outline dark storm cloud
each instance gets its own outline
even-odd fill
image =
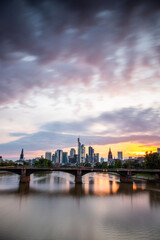
[[[21,99],[33,89],[37,87],[40,89],[52,87],[53,89],[57,89],[61,86],[74,85],[81,83],[90,85],[93,79],[93,73],[96,69],[100,77],[100,82],[99,87],[108,90],[118,89],[129,82],[134,68],[147,63],[148,68],[152,68],[156,73],[152,75],[152,80],[159,76],[156,70],[157,64],[153,65],[152,57],[159,61],[159,44],[160,30],[159,32],[160,5],[159,1],[131,1],[127,0],[115,1],[107,1],[103,0],[97,1],[74,0],[66,1],[62,0],[44,1],[15,0],[11,1],[1,1],[0,16],[0,73],[0,87],[2,94],[0,98],[0,103],[12,102],[15,99]],[[150,49],[141,47],[141,51],[136,49],[139,39],[139,34],[145,37],[147,33],[151,36]],[[44,70],[49,67],[56,68],[56,73],[48,76]],[[119,49],[123,49],[123,56],[118,59],[116,53]],[[26,57],[35,58],[34,61],[22,61]],[[70,67],[67,65],[69,61],[75,59],[76,63],[70,63]],[[57,70],[57,62],[59,63],[60,67]],[[63,73],[65,63],[65,73]],[[114,71],[118,69],[118,73]]]

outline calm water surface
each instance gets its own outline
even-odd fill
[[[6,173],[0,173],[0,239],[19,240],[87,240],[125,239],[129,240],[133,239],[160,240],[160,185],[149,185],[145,183],[123,184],[119,183],[119,178],[113,175],[92,173],[88,174],[83,177],[83,185],[74,185],[74,177],[66,173],[55,172],[47,174],[37,174],[31,175],[30,187],[25,184],[19,185],[19,179],[17,175]]]

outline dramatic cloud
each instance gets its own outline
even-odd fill
[[[65,133],[71,133],[87,135],[91,135],[95,134],[100,135],[116,135],[118,134],[122,136],[130,134],[152,134],[150,133],[156,134],[160,132],[160,113],[159,109],[154,109],[150,108],[146,109],[138,108],[140,109],[134,108],[125,108],[120,110],[109,112],[105,112],[99,116],[85,119],[82,121],[76,121],[67,123],[63,122],[57,122],[49,123],[45,124],[42,128],[50,132]]]
[[[142,87],[148,90],[151,83],[154,88],[159,88],[159,78],[160,74],[158,70],[160,46],[159,40],[160,36],[160,6],[159,1],[136,1],[132,2],[127,0],[115,1],[107,1],[103,0],[97,1],[65,1],[61,0],[49,1],[21,1],[16,0],[12,1],[2,1],[0,13],[1,18],[0,33],[0,53],[1,65],[0,86],[2,94],[0,96],[0,103],[7,103],[19,99],[24,99],[29,92],[37,88],[42,89],[52,88],[55,92],[64,87],[70,87],[75,88],[79,85],[86,85],[91,88],[96,82],[96,92],[98,90],[112,94],[121,90],[135,88],[137,89]]]
[[[33,134],[26,134],[12,133],[12,136],[24,136],[19,139],[5,144],[0,144],[0,151],[3,152],[7,151],[16,152],[22,147],[27,151],[52,149],[55,150],[59,148],[63,149],[63,148],[75,146],[77,145],[77,137],[80,136],[85,145],[102,145],[119,143],[128,142],[147,144],[158,145],[160,140],[158,133],[160,132],[160,111],[155,109],[144,109],[129,108],[127,109],[123,109],[113,112],[107,112],[100,115],[99,117],[86,119],[82,121],[76,122],[64,123],[66,122],[55,122],[46,124],[41,128],[44,130]],[[105,128],[102,132],[101,127]],[[96,129],[96,124],[98,126]]]
[[[133,1],[125,0],[98,0],[17,0],[5,0],[0,3],[0,84],[1,136],[2,136],[0,148],[0,152],[17,151],[21,145],[27,150],[40,150],[61,148],[75,146],[77,136],[81,135],[85,144],[97,144],[118,143],[126,141],[140,142],[146,144],[158,144],[160,128],[159,98],[160,88],[160,1],[138,0]],[[15,139],[10,143],[6,142]]]
[[[49,150],[54,151],[57,149],[61,149],[71,147],[77,147],[77,136],[73,135],[44,132],[37,132],[39,133],[31,134],[18,140],[4,144],[0,144],[0,150],[2,154],[14,154],[19,152],[22,147],[24,148],[26,152],[29,151],[36,151],[40,150],[44,151]],[[156,145],[160,142],[160,138],[159,136],[143,135],[131,135],[127,137],[112,137],[90,136],[85,136],[81,135],[81,141],[86,145],[101,145],[112,144],[128,142],[137,143],[141,142],[143,144],[148,145],[148,143],[153,144],[151,145]]]

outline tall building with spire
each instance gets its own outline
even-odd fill
[[[85,158],[85,145],[83,144],[81,144],[79,137],[78,140],[78,163],[84,163],[86,159]]]
[[[81,145],[79,137],[78,140],[78,163],[81,163]]]
[[[20,156],[20,160],[24,160],[24,153],[23,148],[22,148]]]
[[[114,161],[113,158],[112,151],[111,153],[111,148],[109,148],[108,157],[108,165],[112,165]]]
[[[112,155],[111,148],[109,148],[108,156],[108,160],[112,160],[113,159]]]

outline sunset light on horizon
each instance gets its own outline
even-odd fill
[[[160,4],[156,1],[135,1],[131,2],[127,0],[115,1],[78,1],[53,0],[41,1],[24,0],[20,1],[2,1],[0,11],[1,22],[0,31],[0,87],[1,91],[0,98],[0,129],[1,133],[0,140],[0,155],[5,159],[18,159],[22,148],[24,149],[25,159],[40,157],[47,151],[54,153],[58,148],[69,153],[72,147],[77,150],[77,139],[79,136],[86,149],[87,154],[89,145],[103,158],[107,159],[109,148],[112,149],[113,157],[117,158],[117,151],[123,151],[123,158],[144,156],[146,151],[156,151],[160,146],[160,41]]]

